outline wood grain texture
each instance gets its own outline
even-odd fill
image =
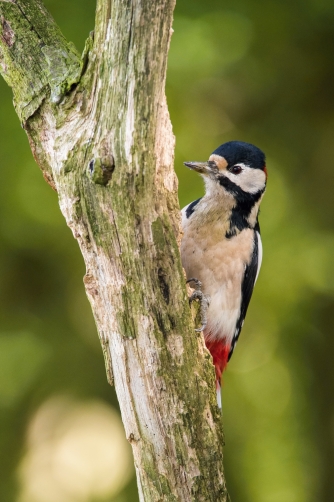
[[[0,1],[1,30],[0,45],[1,72],[13,89],[16,110],[27,133],[33,153],[47,181],[58,193],[61,210],[79,245],[86,264],[85,287],[92,306],[105,359],[109,383],[114,381],[127,437],[132,446],[141,501],[215,502],[228,500],[223,470],[223,434],[220,414],[216,402],[213,367],[201,335],[195,334],[179,255],[180,217],[177,195],[177,182],[173,168],[174,141],[164,91],[168,48],[170,41],[174,0],[157,0],[153,6],[150,0],[97,0],[95,35],[89,38],[81,61],[72,45],[68,44],[39,0]],[[32,64],[23,62],[31,56]]]

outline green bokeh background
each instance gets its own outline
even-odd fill
[[[179,194],[181,207],[203,194],[202,180],[182,166],[184,160],[205,160],[218,145],[228,140],[237,139],[254,143],[266,152],[269,180],[260,218],[264,249],[263,266],[239,343],[224,379],[223,400],[226,443],[224,460],[229,491],[234,502],[332,502],[334,498],[334,336],[334,263],[333,189],[334,127],[334,2],[327,0],[236,0],[178,0],[167,76],[167,97],[176,140],[176,170],[180,180]],[[1,79],[0,84],[0,402],[0,501],[18,502],[20,490],[19,465],[27,449],[26,432],[33,414],[51,396],[66,395],[82,401],[98,399],[117,407],[114,391],[107,385],[101,349],[83,286],[84,265],[78,248],[59,210],[56,195],[44,181],[32,157],[26,137],[13,110],[11,92]],[[82,51],[87,34],[93,29],[95,2],[91,0],[44,0],[66,36]],[[131,481],[115,498],[83,499],[79,502],[134,502],[138,501],[134,476]]]

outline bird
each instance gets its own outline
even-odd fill
[[[198,298],[201,303],[202,326],[196,331],[203,331],[206,346],[211,354],[215,368],[217,399],[218,405],[221,409],[221,377],[233,353],[241,331],[252,294],[261,266],[263,252],[258,218],[260,205],[267,185],[266,155],[256,146],[242,141],[229,141],[215,149],[207,162],[184,162],[185,166],[198,173],[203,177],[205,184],[205,194],[182,209],[182,221],[181,260],[188,282],[193,285],[194,291],[190,298],[190,302]]]

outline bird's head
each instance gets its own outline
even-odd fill
[[[266,185],[267,175],[264,153],[258,148],[251,144],[239,141],[231,141],[221,145],[212,153],[207,162],[185,162],[184,164],[191,169],[201,174],[204,178],[208,188],[217,184],[236,196],[239,194],[256,194],[263,193]]]

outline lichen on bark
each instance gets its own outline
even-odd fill
[[[15,109],[22,123],[30,117],[46,97],[50,95],[53,102],[59,102],[62,98],[79,79],[81,71],[81,63],[80,58],[73,44],[67,42],[40,0],[23,0],[7,1],[1,0],[0,5],[0,19],[1,29],[0,60],[3,77],[13,90]]]
[[[213,366],[201,335],[195,333],[179,255],[180,219],[177,195],[177,182],[173,168],[174,141],[164,91],[167,55],[170,40],[174,0],[156,0],[153,10],[150,0],[97,0],[95,35],[88,38],[82,60],[65,38],[39,0],[19,0],[11,2],[0,0],[1,27],[0,58],[3,75],[13,90],[15,107],[27,133],[33,153],[46,179],[58,191],[60,207],[79,245],[86,264],[85,287],[94,315],[104,354],[109,383],[113,375],[127,437],[132,445],[141,501],[224,502],[227,498],[222,461],[223,436],[220,413],[216,404]]]

